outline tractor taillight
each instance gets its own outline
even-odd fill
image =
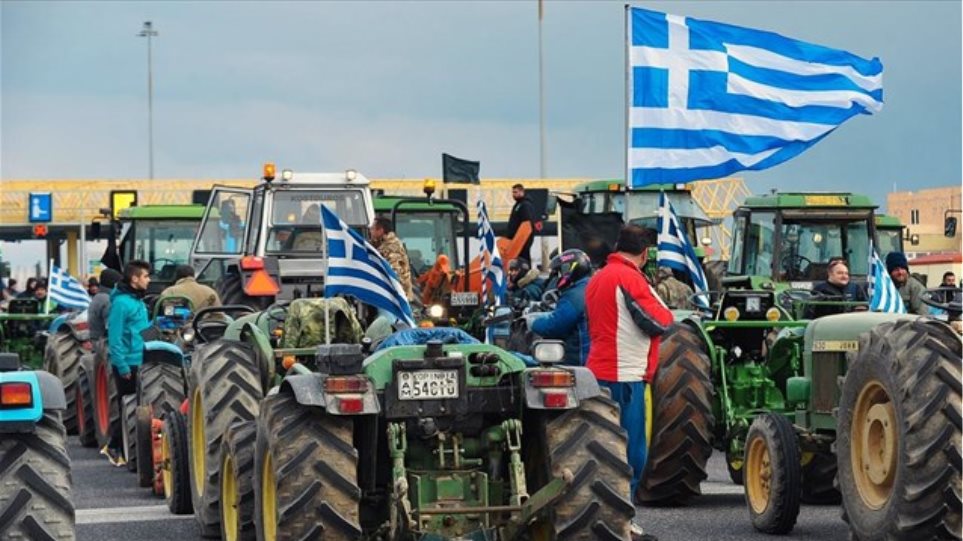
[[[547,408],[566,408],[568,405],[568,394],[564,392],[548,392],[543,394],[543,405]]]
[[[88,322],[86,321],[82,321],[73,324],[74,330],[79,331],[88,330],[89,326]]]
[[[361,413],[364,408],[363,398],[359,397],[338,397],[338,411],[343,414],[352,414]]]
[[[0,406],[9,407],[28,407],[32,406],[32,388],[30,384],[25,382],[9,382],[0,384]]]
[[[362,376],[331,376],[325,379],[324,388],[325,392],[333,394],[344,393],[362,393],[366,391],[368,387],[368,382],[366,378]]]
[[[562,370],[540,370],[530,372],[530,381],[533,387],[572,387],[575,383],[574,375],[570,372]]]
[[[264,263],[263,258],[255,256],[246,256],[241,258],[240,263],[240,268],[247,271],[260,270],[264,269]]]

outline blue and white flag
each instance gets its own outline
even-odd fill
[[[708,295],[704,294],[708,291],[707,281],[702,267],[669,200],[663,191],[660,196],[658,219],[658,249],[657,264],[688,274],[691,280],[694,292],[702,295],[693,298],[696,304],[703,308],[709,308]]]
[[[501,305],[506,286],[504,266],[499,253],[493,228],[490,222],[484,201],[479,199],[477,203],[478,217],[478,237],[480,244],[481,296],[482,302],[486,304],[488,281],[491,280],[495,297],[495,306]]]
[[[878,59],[866,60],[851,53],[788,38],[774,33],[629,7],[626,19],[628,84],[627,109],[627,167],[631,187],[719,178],[744,170],[763,170],[799,155],[855,114],[875,114],[882,109],[882,64]]]
[[[907,313],[905,305],[895,284],[889,274],[884,263],[879,257],[876,250],[872,247],[870,259],[870,271],[868,283],[870,302],[869,311],[891,313]]]
[[[325,296],[350,295],[362,302],[384,310],[411,327],[415,325],[411,308],[396,274],[389,264],[372,245],[342,221],[334,212],[322,205],[322,222],[326,238],[327,254],[327,268],[325,276]]]
[[[57,265],[51,264],[48,281],[48,297],[53,301],[57,302],[58,306],[82,310],[87,308],[90,303],[90,297],[83,285],[77,280],[71,276]]]

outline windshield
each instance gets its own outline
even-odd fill
[[[887,255],[891,252],[902,252],[902,229],[877,229],[878,243],[877,251],[881,260],[885,260]]]
[[[357,227],[367,226],[369,222],[361,190],[316,190],[308,191],[278,191],[273,194],[271,217],[268,234],[267,251],[275,253],[318,253],[323,251],[324,245],[322,230],[320,205],[324,205],[331,210],[343,221],[350,226]]]
[[[448,255],[452,269],[458,267],[458,256],[454,230],[455,214],[442,212],[432,213],[425,212],[411,213],[398,212],[396,216],[395,230],[398,238],[402,240],[408,255],[412,271],[418,276],[433,267],[438,255],[443,254]]]
[[[580,198],[582,207],[581,211],[586,214],[614,213],[621,213],[626,221],[633,222],[650,218],[654,219],[658,217],[659,192],[590,192],[582,194]],[[678,216],[683,219],[687,218],[706,223],[700,225],[708,225],[710,219],[695,201],[690,192],[666,192],[670,203]]]
[[[173,278],[176,266],[188,263],[191,246],[196,234],[198,223],[194,221],[156,220],[136,220],[122,240],[122,252],[125,261],[137,259],[149,262],[156,278],[167,279]]]

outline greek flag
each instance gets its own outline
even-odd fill
[[[867,60],[847,52],[791,39],[774,33],[635,8],[627,6],[627,162],[631,187],[719,178],[744,170],[763,170],[797,156],[856,114],[871,114],[882,110],[882,63],[877,59]]]
[[[75,309],[82,310],[87,308],[90,302],[90,297],[82,284],[62,269],[56,265],[51,264],[48,282],[48,297],[60,306]]]
[[[482,303],[486,303],[488,282],[491,280],[495,297],[495,306],[501,305],[506,285],[504,267],[498,249],[494,232],[490,222],[484,201],[479,199],[477,203],[478,217],[478,238],[480,242],[481,295]]]
[[[325,296],[350,295],[362,302],[384,310],[411,327],[414,327],[413,314],[403,289],[394,271],[380,253],[360,235],[348,227],[334,212],[322,205],[322,219],[327,245],[327,268],[325,276]]]
[[[887,272],[885,264],[879,257],[875,249],[871,249],[870,264],[871,271],[868,285],[870,300],[869,309],[876,312],[895,313],[907,313],[904,303],[896,286]]]
[[[680,223],[676,214],[666,195],[663,191],[660,196],[658,219],[658,249],[657,264],[688,274],[691,280],[694,292],[705,294],[708,290],[707,281],[703,270],[692,246],[685,234],[685,230]],[[700,295],[694,298],[696,304],[703,308],[709,308],[708,295]]]

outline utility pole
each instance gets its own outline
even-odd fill
[[[153,91],[152,74],[152,37],[158,36],[158,32],[154,30],[151,21],[144,21],[142,30],[137,36],[147,38],[147,56],[148,78],[148,146],[149,168],[149,177],[152,181],[154,177],[153,142],[153,125],[152,102]]]
[[[545,122],[544,93],[543,43],[542,33],[543,9],[543,0],[538,0],[538,64],[539,86],[539,130],[540,178],[544,179],[546,175]]]

